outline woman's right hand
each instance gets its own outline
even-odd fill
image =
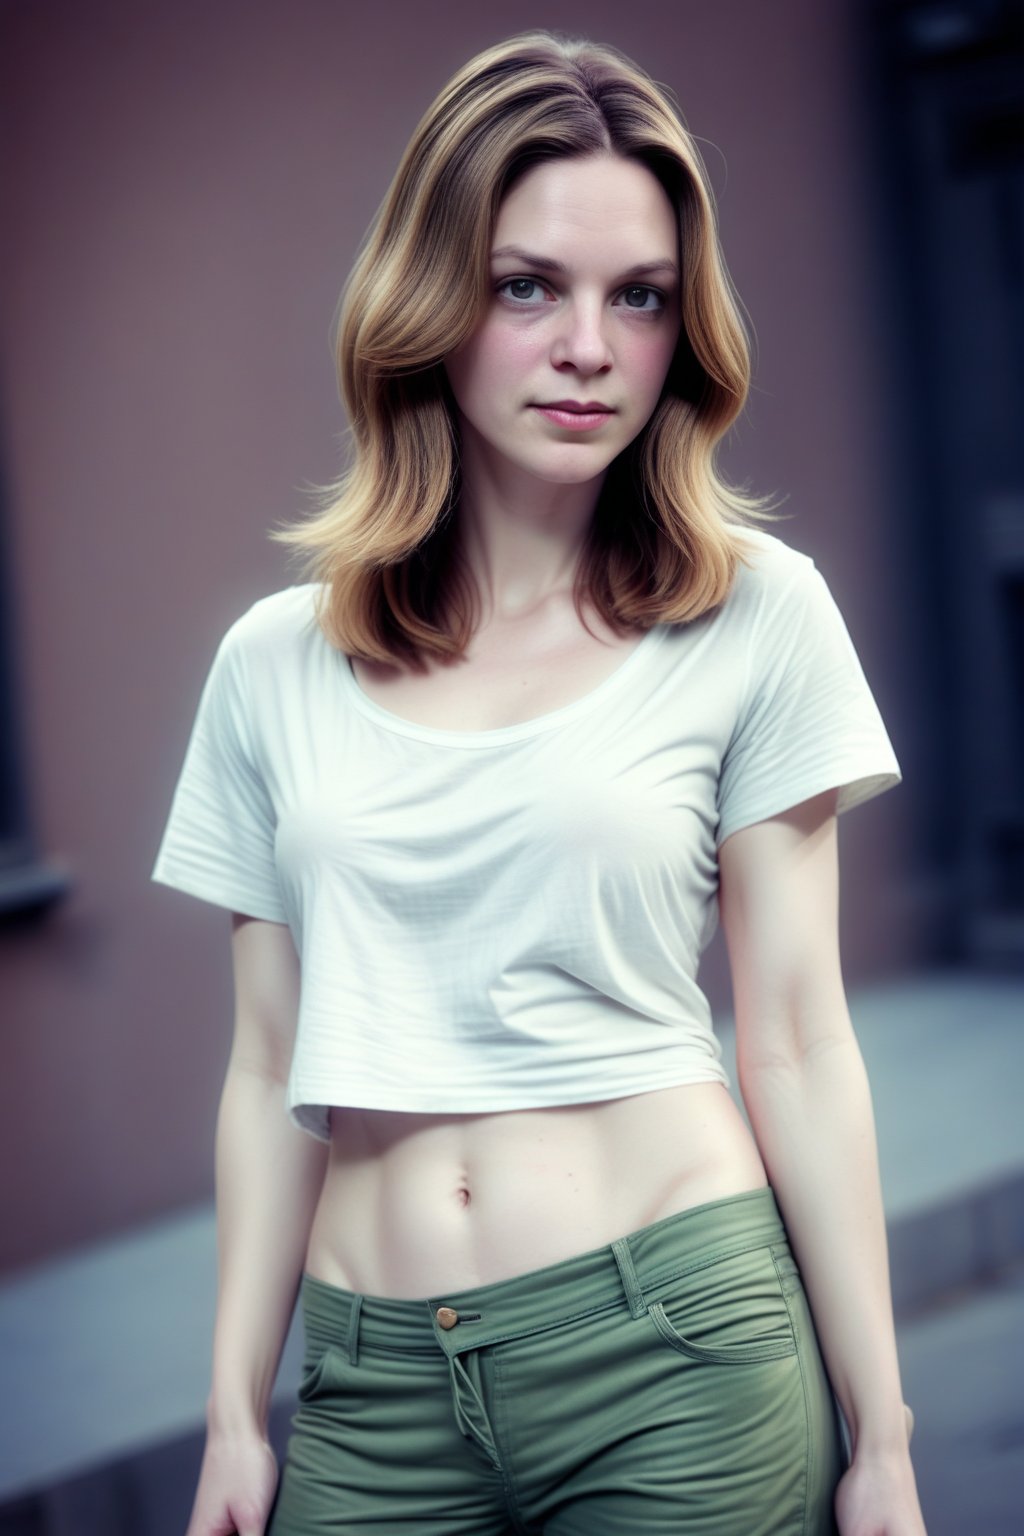
[[[246,1438],[207,1437],[198,1486],[186,1536],[263,1536],[277,1486],[278,1470],[274,1451],[266,1440],[255,1434]]]

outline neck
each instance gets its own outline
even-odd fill
[[[464,446],[462,461],[462,487],[458,515],[461,546],[483,604],[483,621],[521,618],[560,593],[570,594],[578,562],[605,476],[584,483],[558,484],[542,481],[511,466],[474,463],[475,455]]]

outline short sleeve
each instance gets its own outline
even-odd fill
[[[821,573],[810,562],[752,629],[748,678],[737,724],[722,762],[718,790],[718,846],[734,831],[780,813],[829,788],[839,788],[837,811],[841,813],[901,782],[901,770],[842,615]]]
[[[271,799],[254,757],[237,624],[222,639],[206,679],[151,879],[228,909],[271,921],[287,922],[279,890],[274,855],[276,819]]]

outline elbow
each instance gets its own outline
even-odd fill
[[[252,1044],[236,1040],[229,1057],[227,1073],[229,1079],[257,1083],[268,1089],[277,1091],[283,1096],[286,1091],[290,1074],[290,1055],[271,1049],[258,1049]]]
[[[777,967],[770,978],[764,974],[756,980],[744,978],[744,984],[736,987],[736,1035],[737,1073],[740,1078],[797,1074],[825,1054],[857,1046],[841,974],[836,964],[812,964],[806,956],[803,963],[783,970]]]
[[[761,1012],[756,1019],[737,1019],[736,1046],[737,1078],[742,1090],[797,1079],[833,1060],[837,1052],[846,1057],[861,1054],[844,996],[840,994],[781,1009],[773,1016]]]
[[[860,1049],[852,1030],[818,1035],[793,1051],[759,1055],[754,1061],[737,1062],[737,1083],[752,1125],[764,1124],[769,1117],[792,1126],[798,1125],[830,1105],[836,1108],[855,1084],[867,1083],[867,1073]]]

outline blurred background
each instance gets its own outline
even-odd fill
[[[502,12],[463,0],[367,7],[317,0],[0,0],[0,1049],[0,1536],[183,1532],[199,1462],[213,1302],[212,1143],[232,1013],[227,914],[148,882],[204,676],[222,632],[254,599],[297,578],[265,532],[308,507],[304,488],[335,476],[344,447],[330,330],[344,278],[413,128],[446,77],[477,50],[527,26],[544,26],[618,45],[675,92],[716,188],[725,258],[750,316],[757,368],[748,409],[721,454],[728,477],[786,497],[777,535],[815,557],[844,614],[903,767],[904,785],[841,819],[843,969],[875,1099],[905,1394],[916,1412],[915,1463],[930,1534],[1017,1531],[1024,1504],[1024,1400],[1009,1364],[1024,1339],[1024,1133],[1019,1106],[1024,1064],[1024,9],[1010,0],[702,0],[551,0]],[[728,1053],[732,1005],[721,934],[701,970]],[[275,1405],[274,1434],[283,1441],[294,1383],[293,1337]]]

